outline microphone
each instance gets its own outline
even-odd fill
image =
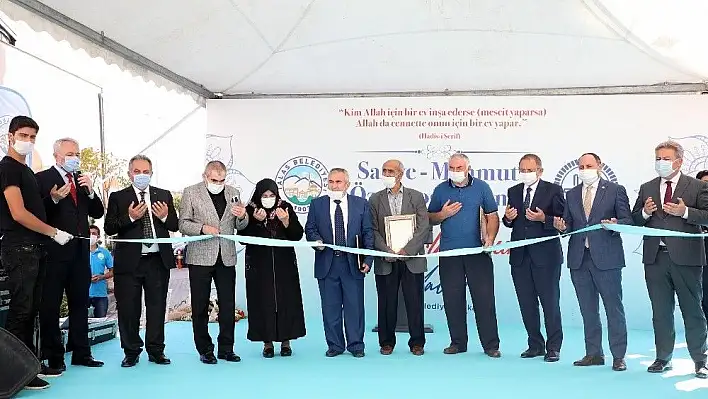
[[[78,180],[81,175],[81,171],[76,171],[73,173],[74,183],[77,187],[78,189],[79,182],[78,184]],[[83,186],[81,187],[86,195],[90,195],[90,189],[87,187]]]

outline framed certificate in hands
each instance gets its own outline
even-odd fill
[[[403,215],[389,216],[385,217],[386,245],[395,253],[399,252],[413,237],[416,226],[416,215]]]

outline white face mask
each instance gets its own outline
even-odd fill
[[[459,184],[463,182],[467,177],[467,172],[455,171],[450,171],[449,174],[450,179],[455,183]]]
[[[34,143],[27,141],[22,141],[16,140],[14,144],[13,145],[14,150],[19,154],[25,156],[32,153],[34,148]]]
[[[675,170],[673,167],[673,161],[667,160],[658,160],[655,164],[655,169],[658,175],[663,178],[666,178],[675,172]]]
[[[584,170],[579,170],[578,175],[579,179],[585,184],[587,185],[591,185],[596,182],[599,178],[599,171],[596,169],[582,169]]]
[[[536,172],[522,172],[518,175],[520,180],[524,185],[529,186],[533,185],[538,179]]]
[[[346,194],[345,193],[344,191],[329,191],[329,196],[334,200],[342,200]]]
[[[94,235],[91,235],[90,238],[90,245],[94,245],[96,244],[98,240],[98,236]]]
[[[217,184],[209,182],[207,184],[207,188],[210,193],[214,195],[216,195],[220,193],[224,190],[224,185],[220,184]]]
[[[270,209],[274,207],[275,206],[276,198],[274,197],[269,197],[265,198],[261,198],[261,202],[262,206],[266,209]]]
[[[385,188],[390,189],[392,189],[396,184],[396,177],[394,176],[382,176],[382,182]]]

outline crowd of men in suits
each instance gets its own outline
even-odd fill
[[[511,273],[528,339],[528,347],[521,358],[541,357],[548,362],[559,361],[563,338],[559,286],[563,257],[559,234],[570,233],[567,261],[583,319],[586,353],[574,366],[603,365],[602,327],[599,315],[600,297],[606,310],[613,371],[626,371],[627,330],[622,299],[622,272],[625,262],[621,235],[608,229],[581,230],[590,225],[620,223],[698,234],[708,223],[708,184],[681,173],[683,147],[672,141],[659,144],[655,150],[657,178],[642,185],[632,210],[624,187],[601,178],[602,162],[598,155],[586,152],[578,160],[580,184],[566,192],[558,185],[542,180],[543,164],[536,154],[523,155],[519,163],[520,183],[510,188],[501,223],[512,230],[511,241],[552,236],[549,240],[510,250]],[[399,287],[403,292],[410,336],[408,346],[412,355],[424,355],[423,279],[427,267],[424,249],[433,225],[441,225],[440,251],[493,246],[500,226],[498,206],[489,184],[472,176],[468,157],[458,152],[448,160],[448,179],[434,189],[427,207],[422,193],[402,184],[404,166],[399,160],[389,160],[381,167],[383,188],[368,200],[348,194],[350,183],[348,172],[340,167],[329,170],[327,195],[312,200],[304,230],[308,241],[326,244],[315,248],[314,274],[318,281],[328,358],[349,352],[355,357],[364,357],[364,279],[373,267],[376,280],[380,354],[389,355],[394,351]],[[55,166],[35,175],[26,164],[26,156],[31,153],[40,127],[30,117],[20,116],[10,121],[8,155],[0,161],[0,226],[3,236],[0,256],[10,281],[11,300],[6,329],[33,349],[34,318],[39,313],[42,340],[37,352],[44,362],[41,373],[26,388],[43,389],[50,385],[40,377],[59,377],[65,370],[64,351],[72,350],[71,365],[97,368],[104,364],[92,357],[87,332],[88,287],[90,283],[88,218],[104,217],[104,206],[89,176],[79,172],[79,144],[71,138],[58,140],[54,145]],[[208,192],[187,219],[179,220],[170,191],[151,186],[152,160],[139,154],[130,160],[128,174],[133,185],[111,194],[105,212],[105,233],[116,238],[114,249],[114,277],[121,345],[124,352],[123,367],[136,367],[144,347],[149,361],[166,366],[172,361],[165,355],[164,321],[170,270],[176,263],[170,245],[120,241],[165,238],[178,231],[191,235],[233,234],[248,225],[248,214],[235,189],[225,184],[225,166],[217,161],[208,163],[203,181],[186,191],[200,191],[203,184]],[[674,299],[677,295],[686,328],[686,340],[698,378],[706,378],[706,316],[701,306],[706,251],[702,237],[645,237],[643,259],[646,281],[652,308],[657,357],[647,371],[657,373],[670,369],[674,343]],[[481,346],[486,356],[501,358],[494,292],[494,266],[489,252],[440,258],[439,274],[450,339],[445,355],[468,351],[466,290],[470,293]],[[221,309],[219,319],[218,358],[236,363],[241,359],[234,352],[235,242],[218,237],[188,244],[187,264],[203,266],[191,282],[195,343],[204,363],[217,363],[206,325],[211,280],[216,283]],[[415,218],[415,227],[406,245],[391,249],[386,218],[403,215]],[[62,344],[59,328],[59,308],[64,291],[68,298],[70,329],[67,349]],[[362,256],[327,246],[373,249],[392,254],[387,257]],[[139,334],[142,296],[145,300],[147,325],[144,343]],[[541,333],[539,304],[543,308],[546,336]]]

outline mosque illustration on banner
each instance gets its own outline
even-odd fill
[[[240,192],[241,201],[246,202],[250,201],[251,196],[255,188],[256,183],[243,174],[240,170],[236,169],[234,160],[233,141],[233,136],[227,136],[211,134],[207,134],[206,153],[206,161],[208,162],[217,160],[223,162],[227,169],[226,183],[237,188]]]
[[[320,195],[322,191],[322,180],[316,170],[309,166],[305,165],[301,165],[293,168],[288,171],[283,180],[283,191],[288,200],[297,205],[308,205],[312,200]]]

